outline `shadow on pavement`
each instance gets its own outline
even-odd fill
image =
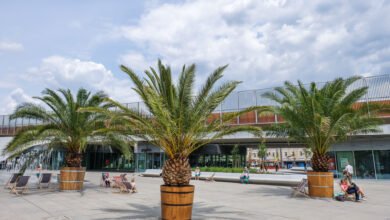
[[[210,206],[203,203],[194,203],[193,214],[192,219],[233,219],[250,219],[254,217],[244,213],[240,211],[236,211],[218,210],[224,208],[224,206]],[[114,209],[110,208],[104,209],[100,209],[98,210],[110,213],[124,214],[122,216],[115,218],[110,217],[110,219],[160,219],[160,206],[158,205],[153,206],[149,206],[138,204],[129,204],[129,209]],[[231,214],[238,216],[233,218],[226,218],[226,215],[233,215]],[[102,220],[107,218],[95,218],[95,220]]]

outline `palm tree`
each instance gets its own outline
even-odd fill
[[[127,157],[130,156],[130,152],[129,141],[121,134],[116,132],[115,129],[109,129],[105,128],[106,117],[101,113],[81,112],[77,111],[83,107],[100,107],[106,109],[112,106],[103,100],[108,96],[102,92],[98,92],[93,94],[84,89],[79,89],[75,98],[73,96],[70,90],[59,89],[58,92],[49,89],[42,91],[43,97],[33,97],[43,102],[46,107],[31,103],[25,103],[17,107],[15,111],[9,118],[14,119],[22,118],[37,120],[43,123],[38,125],[26,127],[19,131],[9,144],[5,147],[5,152],[15,156],[30,148],[34,147],[38,141],[45,143],[51,148],[65,148],[67,152],[65,160],[67,167],[81,167],[82,158],[82,154],[85,150],[88,142],[97,138],[101,141],[112,144],[111,146],[119,148]]]
[[[328,172],[328,159],[327,152],[332,144],[344,140],[349,136],[353,134],[361,134],[378,131],[377,124],[381,121],[376,118],[372,106],[368,114],[368,104],[359,104],[358,101],[367,93],[368,87],[362,87],[354,89],[348,88],[361,77],[351,77],[346,79],[338,78],[325,84],[321,89],[313,81],[308,88],[299,81],[297,86],[289,82],[285,82],[285,87],[277,87],[274,92],[269,92],[263,95],[279,104],[278,106],[273,107],[273,111],[284,119],[284,123],[281,123],[270,128],[272,134],[288,137],[304,143],[310,148],[313,154],[311,161],[313,170],[319,172]]]
[[[150,116],[144,115],[133,109],[129,109],[119,103],[112,100],[107,100],[117,107],[118,111],[114,112],[95,108],[90,108],[85,110],[93,111],[104,112],[111,117],[113,121],[127,122],[128,127],[133,127],[136,131],[138,137],[150,142],[164,150],[169,159],[165,161],[163,168],[162,175],[165,185],[173,186],[188,185],[191,178],[191,171],[188,157],[193,151],[218,138],[241,131],[249,131],[260,135],[260,128],[249,126],[229,126],[228,122],[242,114],[248,112],[253,111],[256,107],[249,108],[241,111],[223,114],[221,118],[210,121],[210,117],[213,112],[236,87],[241,82],[235,81],[227,82],[214,89],[215,84],[223,76],[222,74],[227,66],[219,67],[209,76],[197,95],[194,95],[195,65],[193,64],[188,67],[183,66],[177,84],[174,84],[170,67],[162,64],[160,60],[158,62],[158,72],[153,68],[145,71],[147,77],[141,78],[129,68],[123,65],[120,67],[131,79],[135,86],[134,90],[136,91],[144,103]]]
[[[260,161],[261,170],[265,169],[266,172],[267,170],[265,163],[266,158],[267,154],[267,148],[265,144],[263,143],[262,143],[258,145],[258,157],[260,158],[261,162]]]

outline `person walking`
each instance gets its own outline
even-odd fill
[[[346,165],[343,173],[345,173],[345,176],[348,180],[350,184],[352,183],[353,167],[348,163],[350,162],[346,162]]]
[[[279,162],[277,158],[274,162],[275,166],[275,172],[277,173],[279,169]]]

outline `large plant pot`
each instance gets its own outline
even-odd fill
[[[60,184],[60,190],[67,191],[78,191],[83,189],[83,185],[85,173],[85,168],[81,167],[62,167],[60,171],[60,181],[59,186]]]
[[[334,194],[334,182],[333,173],[331,172],[316,172],[308,171],[307,173],[308,181],[309,195],[313,197],[333,198]]]
[[[163,220],[187,220],[192,218],[192,209],[194,190],[194,185],[182,186],[172,186],[160,185],[161,195],[161,216]]]

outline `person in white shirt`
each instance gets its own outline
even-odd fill
[[[346,166],[344,170],[344,173],[349,182],[349,183],[353,183],[352,182],[353,168],[347,161]]]

